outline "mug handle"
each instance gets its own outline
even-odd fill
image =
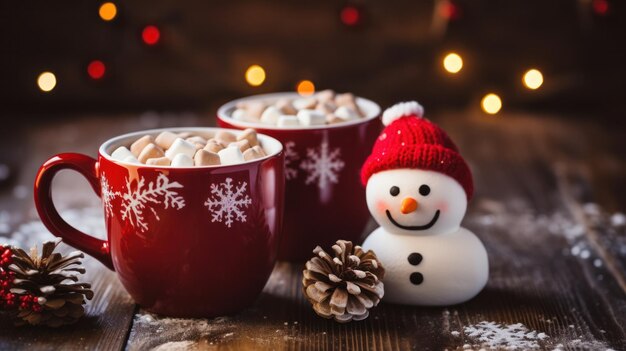
[[[42,165],[37,174],[34,187],[34,200],[39,216],[43,223],[52,234],[63,239],[65,243],[82,251],[97,259],[110,269],[114,270],[108,242],[86,234],[69,225],[59,214],[54,205],[51,195],[51,184],[56,173],[64,169],[72,169],[85,177],[98,197],[102,196],[98,174],[98,161],[88,156],[75,153],[62,153],[51,158]]]

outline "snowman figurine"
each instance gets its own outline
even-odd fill
[[[462,303],[472,298],[482,290],[488,279],[488,260],[486,251],[480,240],[470,231],[460,226],[473,191],[472,173],[455,145],[444,131],[429,120],[422,118],[424,108],[416,102],[406,102],[395,105],[384,112],[382,120],[386,127],[378,138],[369,157],[362,168],[361,177],[366,189],[367,204],[370,212],[380,226],[369,235],[362,246],[366,250],[373,250],[385,268],[385,301],[403,304],[436,306]]]

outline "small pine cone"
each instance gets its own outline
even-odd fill
[[[306,262],[306,268],[303,272],[303,286],[304,294],[312,305],[314,310],[319,316],[330,319],[334,318],[338,322],[344,323],[354,320],[362,320],[368,317],[369,309],[377,305],[384,294],[384,286],[382,280],[385,270],[373,251],[364,252],[360,246],[355,246],[349,241],[339,240],[332,247],[335,254],[334,258],[317,246],[313,251],[317,256]]]
[[[14,277],[10,291],[15,297],[17,304],[14,312],[16,319],[15,325],[44,325],[55,327],[75,323],[84,313],[85,298],[90,300],[93,296],[90,284],[78,282],[78,274],[84,274],[85,270],[81,265],[81,260],[85,255],[77,250],[65,256],[54,252],[61,240],[56,240],[43,243],[41,258],[37,252],[37,248],[33,247],[29,255],[24,250],[17,248],[11,248],[13,255],[11,264],[5,269]]]

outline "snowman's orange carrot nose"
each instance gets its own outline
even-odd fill
[[[410,197],[407,197],[402,200],[401,207],[400,209],[403,214],[407,214],[412,212],[416,210],[418,207],[418,203],[414,198]]]

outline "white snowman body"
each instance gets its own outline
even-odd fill
[[[459,226],[467,208],[467,197],[464,190],[456,180],[439,172],[417,169],[393,169],[375,173],[369,178],[366,189],[368,208],[380,227],[373,231],[362,245],[364,249],[374,251],[386,270],[384,280],[386,302],[416,305],[453,305],[467,301],[479,293],[487,283],[489,267],[486,250],[480,240],[470,231]]]

